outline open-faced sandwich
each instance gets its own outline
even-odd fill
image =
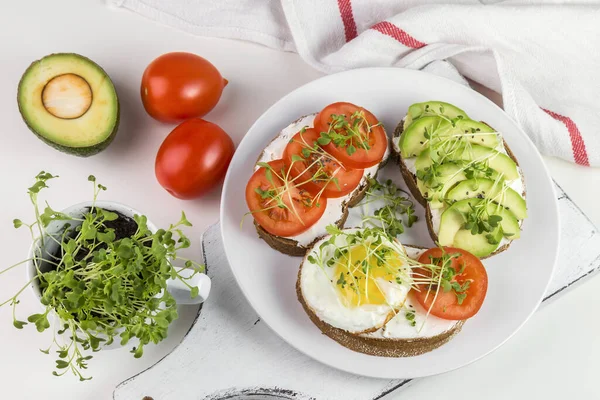
[[[476,314],[482,305],[487,291],[487,273],[479,259],[466,251],[450,247],[426,249],[403,245],[379,229],[340,229],[330,226],[330,235],[320,239],[307,253],[300,266],[296,287],[298,298],[313,323],[325,334],[346,347],[356,351],[376,356],[397,357],[413,356],[430,351],[444,344],[459,332],[465,320]]]
[[[471,120],[464,111],[450,104],[436,101],[410,105],[406,116],[396,129],[393,139],[393,149],[399,160],[401,172],[412,194],[426,209],[428,227],[433,240],[441,245],[462,248],[479,257],[484,258],[501,252],[508,248],[512,240],[520,238],[522,220],[527,217],[524,180],[516,159],[500,133],[485,123]]]
[[[283,253],[295,256],[304,256],[308,248],[327,233],[326,226],[333,225],[343,227],[350,207],[355,206],[362,198],[369,186],[369,178],[374,177],[389,155],[388,139],[384,128],[374,115],[364,108],[348,103],[333,103],[318,113],[305,116],[292,123],[280,132],[264,150],[257,160],[255,170],[246,187],[246,201],[259,236],[273,248]]]

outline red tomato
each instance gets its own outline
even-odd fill
[[[174,52],[162,55],[149,64],[143,74],[141,86],[141,95],[143,104],[147,112],[154,118],[163,122],[175,122],[190,118],[204,116],[214,108],[220,99],[223,89],[228,82],[224,79],[216,68],[207,60],[194,54],[182,52]]]
[[[387,136],[384,129],[374,115],[365,109],[350,103],[339,102],[328,105],[315,118],[314,127],[318,132],[335,133],[347,137],[339,139],[339,144],[335,139],[322,147],[346,166],[353,168],[367,168],[380,163],[388,146]]]
[[[460,254],[457,258],[452,258],[450,267],[454,269],[458,273],[453,279],[462,286],[467,280],[471,282],[466,292],[466,296],[459,305],[456,292],[452,290],[446,292],[440,288],[436,292],[436,288],[431,288],[429,284],[419,284],[420,291],[413,291],[416,300],[426,309],[431,309],[431,314],[444,319],[453,320],[463,320],[474,316],[480,309],[484,301],[487,290],[488,280],[485,268],[478,258],[465,250],[449,247],[443,247],[447,255]],[[422,254],[418,261],[424,264],[433,264],[432,258],[440,259],[444,253],[437,247],[428,250]],[[413,269],[413,274],[420,274],[431,277],[431,270],[424,268]]]
[[[181,199],[192,199],[200,196],[218,184],[224,177],[235,150],[232,139],[217,125],[201,119],[195,118],[184,122],[177,126],[164,140],[158,151],[155,164],[155,173],[160,184],[172,195]]]
[[[282,160],[275,160],[268,163],[270,167],[270,175],[265,167],[259,168],[251,177],[246,187],[246,200],[248,207],[257,223],[269,233],[279,236],[294,236],[307,230],[318,221],[325,211],[327,203],[325,198],[318,201],[307,191],[290,182],[289,169]],[[278,206],[278,200],[282,201],[285,207]]]
[[[330,198],[341,197],[349,193],[357,187],[363,176],[364,170],[346,168],[335,160],[332,156],[325,152],[318,144],[319,133],[313,129],[307,129],[303,132],[298,132],[286,147],[283,154],[283,159],[286,164],[291,166],[291,175],[295,178],[295,182],[302,185],[307,190],[316,195],[320,193],[324,196]],[[301,156],[302,160],[292,160],[293,156]]]

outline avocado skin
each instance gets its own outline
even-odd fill
[[[17,102],[20,114],[23,120],[31,132],[32,132],[41,140],[48,145],[61,152],[72,155],[82,157],[88,157],[97,154],[107,148],[114,139],[117,133],[120,121],[120,104],[114,84],[104,69],[99,65],[90,59],[77,53],[53,53],[42,57],[42,59],[32,62],[22,75],[18,85],[17,96]],[[92,146],[80,147],[71,147],[58,144],[49,140],[39,133],[30,125],[28,120],[24,116],[19,99],[19,97],[23,81],[30,69],[47,57],[53,56],[56,55],[73,55],[84,59],[99,68],[114,88],[116,96],[116,101],[117,115],[114,128],[109,137],[108,137],[102,142]]]

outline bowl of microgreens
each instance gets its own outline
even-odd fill
[[[53,348],[58,356],[53,374],[60,377],[70,371],[81,380],[92,379],[82,374],[93,353],[99,350],[131,345],[134,357],[141,358],[145,344],[156,344],[166,338],[170,323],[177,319],[177,304],[198,304],[206,299],[210,290],[210,280],[204,273],[204,267],[192,260],[181,257],[178,253],[191,245],[181,228],[191,225],[183,212],[179,221],[165,229],[159,229],[142,214],[131,208],[116,202],[97,201],[98,194],[107,189],[92,176],[88,178],[94,187],[93,200],[69,207],[62,211],[56,211],[47,204],[43,210],[38,207],[38,194],[54,176],[42,171],[28,191],[35,213],[35,221],[29,225],[16,218],[13,222],[16,228],[27,227],[32,235],[33,242],[27,259],[3,270],[0,274],[21,265],[26,265],[27,283],[1,305],[13,306],[13,325],[20,330],[30,322],[40,332],[54,328],[53,340],[48,348],[40,350],[48,355]],[[19,320],[15,314],[19,298],[29,286],[39,300],[42,311],[29,316],[26,321]]]

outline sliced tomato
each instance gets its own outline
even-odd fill
[[[283,153],[283,159],[286,164],[291,166],[291,174],[297,183],[317,196],[320,192],[325,197],[332,198],[341,197],[353,191],[359,184],[363,176],[364,170],[360,169],[353,169],[345,167],[318,145],[319,133],[313,129],[306,129],[293,136]]]
[[[246,200],[248,207],[257,223],[263,227],[266,231],[274,235],[286,237],[299,234],[307,230],[318,221],[325,211],[327,203],[325,198],[318,200],[309,192],[305,189],[295,185],[283,160],[275,160],[268,163],[271,168],[260,167],[251,177],[246,187]]]
[[[388,146],[388,140],[384,129],[375,116],[368,110],[350,103],[340,102],[328,105],[315,117],[314,128],[322,135],[329,135],[331,141],[325,145],[327,138],[322,139],[323,148],[332,155],[344,165],[353,168],[366,168],[376,165],[381,162]]]
[[[453,280],[461,285],[470,280],[469,288],[464,292],[465,296],[460,305],[456,290],[445,291],[435,285],[425,284],[419,285],[419,291],[413,290],[414,296],[419,303],[433,315],[447,320],[463,320],[474,316],[480,309],[486,296],[488,280],[485,268],[479,259],[472,254],[462,249],[447,247],[443,250],[437,247],[428,250],[419,257],[419,262],[425,264],[434,264],[441,265],[441,258],[444,252],[449,255],[459,254],[451,260],[451,266],[457,273]],[[414,269],[413,274],[421,276],[431,276],[431,270],[424,267]]]

